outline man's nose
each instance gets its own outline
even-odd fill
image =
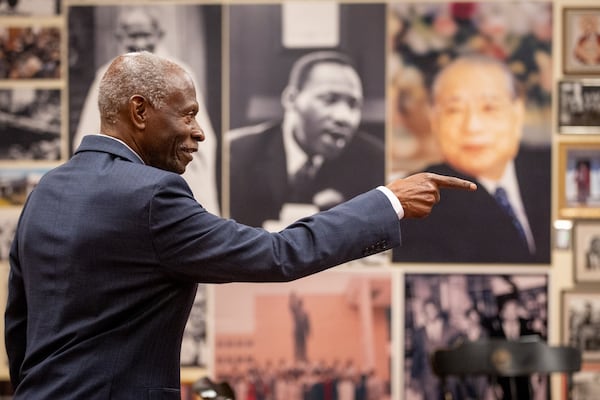
[[[345,102],[337,102],[333,107],[332,112],[332,116],[335,122],[341,125],[351,125],[356,111],[348,104]]]
[[[202,129],[196,119],[194,119],[194,121],[192,129],[192,138],[200,142],[204,141],[206,137]]]
[[[467,111],[466,120],[466,125],[469,131],[472,132],[477,132],[481,130],[484,124],[483,123],[483,119],[481,113],[476,110],[470,109]]]

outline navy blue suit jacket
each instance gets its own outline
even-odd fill
[[[144,165],[127,147],[109,137],[87,136],[70,161],[46,174],[28,199],[20,219],[10,256],[11,265],[5,335],[15,399],[160,399],[179,400],[180,373],[179,359],[182,335],[198,283],[289,281],[359,257],[388,249],[400,243],[399,221],[387,198],[379,190],[373,190],[330,210],[299,221],[280,233],[270,233],[212,215],[195,201],[187,184],[179,175]]]

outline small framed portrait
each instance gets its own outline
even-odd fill
[[[558,124],[559,132],[565,134],[596,134],[600,133],[600,109],[598,105],[600,102],[600,79],[566,79],[558,82]]]
[[[592,289],[567,290],[562,292],[562,339],[563,343],[580,349],[583,361],[600,361],[600,292]]]
[[[559,194],[558,203],[558,213],[560,218],[600,218],[600,142],[560,142],[559,147],[559,175],[558,190]]]
[[[595,221],[578,221],[575,226],[574,231],[574,238],[575,242],[574,251],[574,264],[575,268],[574,275],[576,282],[600,282],[600,221]]]
[[[563,55],[563,74],[598,74],[600,71],[600,7],[568,7],[563,9],[563,38],[564,42]]]

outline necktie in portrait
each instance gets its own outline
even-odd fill
[[[302,203],[308,202],[312,202],[311,196],[312,196],[311,190],[312,184],[318,168],[311,158],[308,158],[298,171],[292,177],[290,188],[290,201]]]
[[[495,192],[494,196],[496,200],[503,210],[510,218],[513,225],[517,230],[521,238],[525,242],[527,242],[527,237],[524,229],[522,225],[517,217],[515,212],[509,201],[508,196],[506,190],[502,187],[498,187]]]

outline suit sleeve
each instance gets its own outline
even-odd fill
[[[9,272],[7,305],[5,311],[5,343],[9,364],[9,370],[12,386],[17,387],[20,377],[20,371],[24,358],[26,350],[27,312],[27,303],[20,265],[18,258],[18,241],[16,236],[12,244],[10,254],[10,272]]]
[[[399,220],[389,201],[381,191],[374,189],[334,208],[297,221],[280,232],[271,233],[259,228],[248,227],[230,219],[223,219],[209,213],[190,197],[184,183],[179,177],[170,176],[165,178],[155,192],[150,205],[149,224],[155,251],[161,264],[178,274],[206,283],[288,281],[300,278],[348,261],[387,250],[400,244]]]

